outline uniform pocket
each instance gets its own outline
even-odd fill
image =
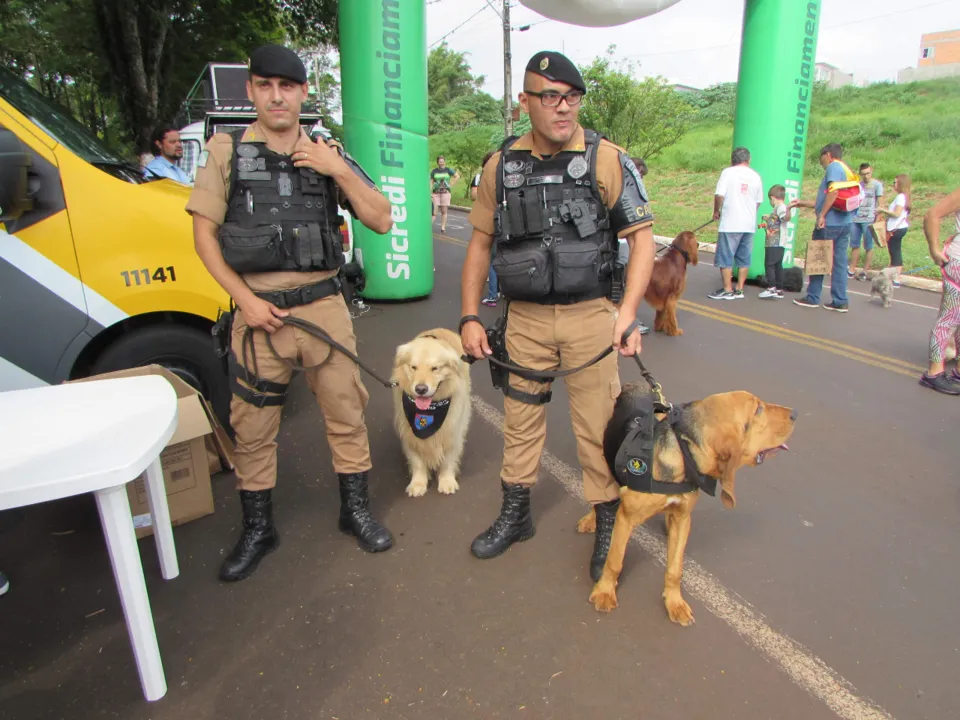
[[[550,268],[549,256],[545,248],[538,248],[519,250],[501,249],[493,260],[493,267],[496,273],[501,290],[506,297],[516,300],[538,300],[548,295],[552,288],[552,275]]]
[[[551,251],[553,258],[553,281],[554,291],[558,293],[569,294],[585,293],[596,289],[600,279],[601,256],[599,246],[592,243],[585,243],[580,242],[569,244],[559,244],[552,246]]]
[[[278,226],[271,226],[251,228],[242,228],[234,223],[225,223],[220,227],[219,240],[225,262],[238,273],[271,271],[281,269],[282,263],[280,230]]]

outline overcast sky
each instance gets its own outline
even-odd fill
[[[660,13],[617,27],[591,29],[548,20],[515,0],[511,4],[511,23],[514,27],[541,21],[526,32],[512,33],[513,97],[519,92],[523,69],[530,56],[542,49],[560,50],[578,64],[586,64],[615,42],[618,56],[629,57],[640,64],[639,75],[661,75],[673,82],[702,88],[715,83],[736,80],[744,0],[682,0]],[[854,74],[857,81],[895,80],[898,69],[917,66],[922,33],[960,29],[960,0],[873,0],[867,1],[823,0],[817,58]],[[483,89],[499,99],[503,93],[502,28],[500,19],[485,0],[427,0],[427,42],[429,47],[462,23],[468,22],[445,38],[450,47],[465,52],[474,73],[486,75]],[[499,9],[503,0],[488,0]]]

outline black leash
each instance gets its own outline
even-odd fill
[[[286,325],[296,327],[325,342],[351,359],[362,369],[372,376],[386,388],[391,389],[397,387],[398,383],[384,379],[375,371],[364,363],[358,356],[336,341],[322,328],[306,320],[292,316],[287,316],[281,320]],[[272,345],[271,334],[265,331],[267,345],[273,354],[295,371],[305,369],[296,365],[287,359],[280,356]],[[248,327],[248,333],[252,330]]]
[[[689,263],[689,258],[686,252],[677,248],[674,245],[670,244],[660,248],[655,255],[659,255],[664,252],[673,249],[681,253]],[[695,234],[701,230],[712,224],[716,220],[712,219],[692,231]]]

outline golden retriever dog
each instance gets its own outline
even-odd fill
[[[394,390],[394,424],[411,472],[411,480],[405,491],[411,497],[423,496],[427,491],[429,472],[437,471],[438,492],[452,495],[459,487],[457,476],[471,415],[471,381],[469,367],[461,358],[464,353],[459,335],[447,329],[438,328],[422,332],[409,342],[397,348],[391,380],[399,383]]]
[[[669,336],[683,335],[683,330],[678,327],[676,315],[677,303],[685,290],[687,265],[698,265],[698,244],[695,234],[689,231],[683,231],[677,235],[666,251],[655,260],[652,272],[644,298],[647,304],[656,311],[654,326],[654,330],[663,332]]]
[[[716,394],[679,407],[673,425],[668,421],[656,423],[651,467],[654,481],[679,483],[685,480],[684,458],[678,439],[678,433],[689,443],[690,452],[700,473],[719,480],[722,502],[728,509],[736,506],[735,477],[739,467],[759,465],[778,451],[787,449],[786,443],[795,428],[796,412],[790,408],[766,403],[748,392],[736,391]],[[588,599],[600,611],[610,611],[618,606],[616,590],[628,542],[634,528],[660,512],[665,514],[667,537],[667,564],[662,597],[670,620],[684,626],[693,623],[693,612],[680,593],[684,550],[691,530],[691,515],[701,492],[697,489],[681,494],[655,494],[634,491],[622,485],[621,500],[615,520],[610,548],[600,580],[596,583]],[[615,477],[614,462],[617,452],[632,422],[638,402],[649,390],[644,382],[625,383],[604,436],[604,454]],[[578,522],[578,532],[595,532],[595,516],[592,510]],[[658,413],[658,421],[667,417]]]

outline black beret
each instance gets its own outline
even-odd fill
[[[303,63],[295,52],[283,46],[275,44],[268,44],[256,48],[251,54],[248,61],[248,68],[251,73],[265,78],[276,77],[282,77],[302,84],[307,82],[307,73]]]
[[[540,75],[552,81],[565,83],[578,90],[585,93],[586,88],[581,74],[575,65],[565,56],[560,53],[552,51],[542,51],[537,53],[531,58],[526,67],[526,71]]]

